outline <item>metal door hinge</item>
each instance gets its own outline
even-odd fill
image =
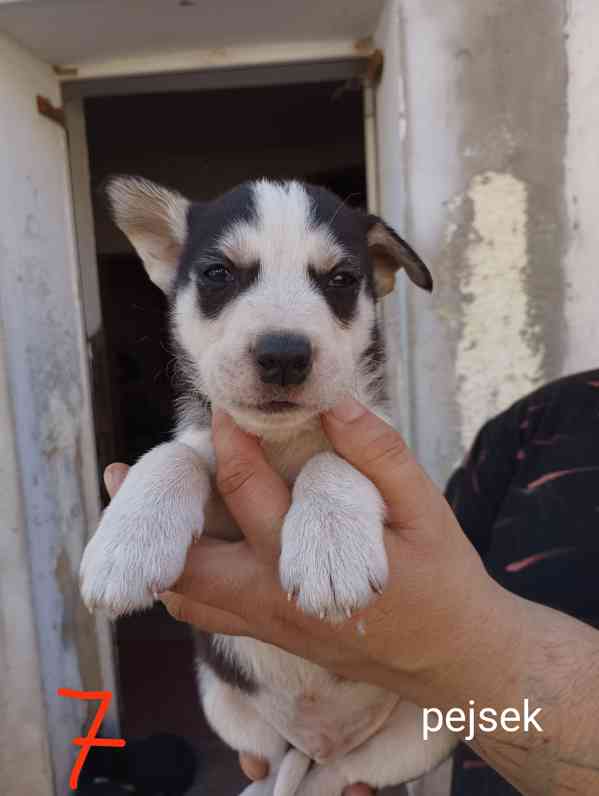
[[[377,85],[382,76],[384,65],[384,55],[382,49],[375,49],[371,54],[368,59],[364,73],[365,79],[372,85]]]
[[[66,129],[64,108],[54,106],[51,101],[41,95],[37,95],[36,99],[38,112],[45,117],[50,119],[61,126]]]

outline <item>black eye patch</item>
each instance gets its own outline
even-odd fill
[[[323,295],[335,317],[344,325],[349,324],[355,315],[361,286],[363,279],[363,272],[354,264],[350,262],[339,264],[329,272],[318,272],[314,267],[309,266],[308,273],[311,284]]]
[[[260,268],[259,264],[241,268],[236,266],[226,258],[211,257],[203,261],[198,262],[194,268],[200,308],[203,315],[210,319],[216,318],[225,307],[253,285],[259,278]]]

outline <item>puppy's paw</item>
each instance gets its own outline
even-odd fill
[[[387,582],[388,564],[383,539],[384,506],[379,492],[369,480],[333,454],[321,454],[307,464],[294,487],[294,500],[284,522],[280,572],[282,585],[291,597],[297,596],[298,605],[308,613],[335,620],[344,619],[367,604],[375,593],[382,591]]]
[[[90,610],[98,609],[114,617],[152,606],[156,594],[173,585],[182,573],[188,548],[194,535],[201,533],[203,525],[203,507],[210,479],[191,450],[173,442],[152,450],[132,468],[120,490],[106,510],[99,526],[84,552],[80,567],[81,592],[84,602]]]
[[[128,516],[126,512],[112,512],[102,520],[96,533],[85,550],[80,569],[82,598],[90,611],[99,609],[113,618],[152,606],[156,594],[174,584],[182,572],[188,547],[191,541],[191,529],[177,533],[178,541],[166,539],[154,516],[139,514]]]

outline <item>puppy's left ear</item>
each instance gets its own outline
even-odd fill
[[[390,227],[380,218],[370,214],[367,218],[368,224],[367,235],[368,249],[372,261],[376,294],[379,298],[386,295],[392,291],[395,283],[395,276],[398,270],[403,268],[412,282],[423,289],[432,292],[433,284],[432,277],[427,267],[411,247]]]
[[[104,186],[114,221],[129,239],[141,258],[151,280],[164,292],[168,294],[174,284],[179,260],[187,232],[187,216],[189,205],[188,200],[178,193],[139,177],[129,176],[114,176]]]

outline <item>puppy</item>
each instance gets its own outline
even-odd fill
[[[215,466],[209,419],[211,406],[226,410],[242,428],[260,437],[267,457],[293,488],[293,500],[281,532],[280,580],[303,611],[334,621],[345,619],[385,587],[389,570],[383,540],[384,504],[374,484],[330,450],[318,416],[349,394],[385,416],[383,344],[377,318],[377,301],[392,290],[397,272],[402,268],[417,286],[431,291],[432,277],[416,253],[379,218],[351,209],[325,189],[296,182],[257,181],[243,184],[211,202],[193,204],[179,194],[138,178],[117,176],[107,187],[114,219],[136,248],[152,281],[168,295],[172,336],[187,385],[180,404],[175,440],[152,449],[135,464],[86,548],[81,565],[82,595],[87,605],[118,616],[153,605],[156,593],[171,586],[181,574],[189,545],[204,530],[227,539],[238,532],[212,485]],[[268,759],[271,776],[246,788],[244,796],[339,796],[346,785],[360,780],[378,788],[416,778],[446,757],[454,744],[450,735],[441,732],[424,742],[421,709],[378,687],[340,680],[317,666],[251,638],[203,637],[199,674],[204,713],[216,732],[233,748]]]

